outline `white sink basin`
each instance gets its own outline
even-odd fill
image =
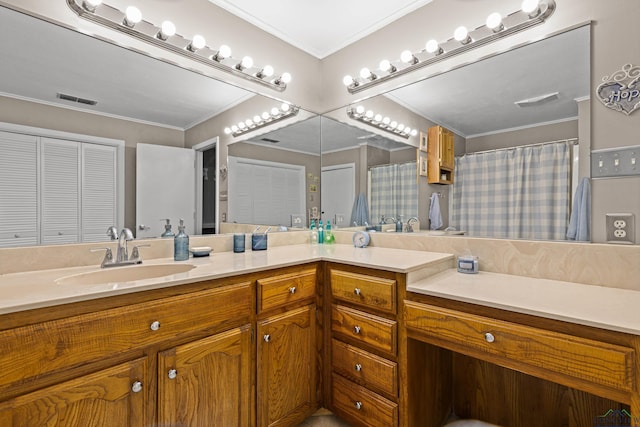
[[[190,271],[196,266],[188,264],[168,264],[146,265],[140,265],[120,267],[114,267],[62,277],[55,280],[56,284],[85,285],[93,285],[107,283],[119,283],[169,276]]]

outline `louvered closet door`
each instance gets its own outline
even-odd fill
[[[82,207],[81,211],[82,241],[91,242],[108,240],[106,233],[107,228],[113,225],[117,225],[117,148],[113,146],[107,146],[92,144],[82,144]]]
[[[42,243],[46,245],[51,244],[75,243],[80,241],[79,230],[79,210],[80,206],[79,187],[80,180],[79,161],[79,142],[69,141],[46,138],[41,138],[41,163]]]
[[[35,245],[39,243],[38,214],[38,184],[37,163],[38,155],[37,138],[33,136],[0,132],[0,247]]]

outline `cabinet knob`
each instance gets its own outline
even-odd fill
[[[169,369],[167,374],[169,379],[175,379],[177,376],[177,370],[175,369]]]
[[[354,325],[354,333],[356,334],[360,334],[361,330],[361,327],[356,325],[355,327]]]
[[[268,343],[269,341],[270,343],[270,339],[271,339],[269,334],[265,334],[263,337],[264,341]]]
[[[132,384],[131,389],[135,394],[141,391],[142,391],[142,382],[140,381],[136,381]]]
[[[491,343],[492,343],[496,340],[495,339],[494,335],[488,332],[486,333],[485,334],[485,338],[486,342]]]
[[[291,294],[295,294],[296,290],[296,287],[291,287],[290,286],[289,291]]]
[[[362,291],[358,288],[355,288],[354,290],[354,294],[358,296],[360,296],[361,292]]]
[[[362,368],[362,365],[358,363],[356,364],[355,365],[355,369],[357,372],[361,372]]]
[[[355,402],[355,407],[357,410],[361,410],[362,406],[362,402],[358,401]]]
[[[152,331],[156,331],[160,329],[160,322],[158,321],[154,321],[150,324],[150,328]]]

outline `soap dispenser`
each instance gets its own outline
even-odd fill
[[[324,234],[323,223],[321,219],[320,218],[318,225],[318,242],[319,244],[323,244],[324,242]]]
[[[160,237],[162,238],[175,237],[175,235],[172,230],[172,226],[170,223],[170,219],[168,218],[165,219],[166,223],[165,226],[165,230],[161,235]]]
[[[332,232],[330,220],[327,220],[327,222],[324,234],[324,243],[327,244],[333,244],[335,240],[335,238]]]
[[[185,232],[184,220],[180,219],[178,230],[179,230],[178,234],[174,238],[174,261],[184,261],[189,259],[189,236]]]
[[[397,219],[395,227],[395,231],[398,232],[402,232],[403,228],[402,218],[401,215],[397,215]]]

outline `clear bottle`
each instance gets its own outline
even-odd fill
[[[165,227],[165,230],[161,235],[160,237],[164,238],[175,237],[175,235],[172,230],[172,226],[170,223],[170,219],[168,218],[164,220],[166,221]]]
[[[184,261],[189,259],[189,236],[185,232],[184,220],[180,219],[179,227],[178,228],[179,232],[174,238],[174,261]]]
[[[324,232],[322,220],[320,218],[318,228],[318,240],[317,240],[319,244],[323,244],[324,242]]]
[[[312,245],[317,245],[318,243],[318,232],[316,228],[315,221],[316,220],[311,220],[310,231],[310,241]]]
[[[324,232],[324,243],[327,244],[333,244],[335,240],[335,238],[332,232],[330,220],[327,220],[326,228]]]

